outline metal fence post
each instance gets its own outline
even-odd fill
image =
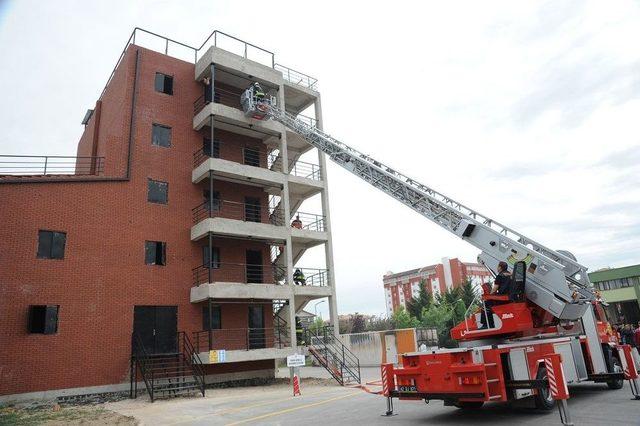
[[[48,157],[45,157],[44,170],[43,174],[46,175],[47,167]]]

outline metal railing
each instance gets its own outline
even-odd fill
[[[268,209],[259,204],[252,204],[236,202],[224,200],[215,199],[211,201],[206,201],[192,209],[192,217],[194,225],[207,218],[219,217],[224,218],[244,221],[248,222],[269,223],[280,226],[284,224],[284,213],[279,206],[274,209],[270,208]]]
[[[294,268],[293,280],[295,285],[308,286],[317,286],[322,287],[328,285],[328,269],[306,268]],[[296,280],[298,270],[302,273],[303,280]]]
[[[289,173],[292,175],[309,179],[316,180],[321,180],[321,169],[319,165],[302,161],[297,161],[291,165]]]
[[[241,328],[219,329],[206,330],[198,331],[193,333],[193,339],[196,347],[199,352],[204,352],[212,350],[246,350],[270,348],[276,348],[280,349],[292,346],[287,325],[277,325],[270,328]]]
[[[295,117],[299,120],[300,120],[306,124],[313,127],[317,127],[317,119],[305,115],[299,114]]]
[[[304,343],[308,347],[310,352],[327,371],[342,385],[355,381],[361,384],[361,376],[359,358],[345,346],[334,334],[332,326],[324,326],[320,334],[313,334],[308,328],[304,333]]]
[[[199,356],[199,355],[186,332],[178,332],[177,338],[179,354],[181,354],[183,363],[191,369],[192,374],[198,385],[198,387],[204,398],[205,395],[205,372],[203,363]]]
[[[284,66],[280,64],[274,64],[273,68],[276,70],[281,71],[285,80],[293,84],[299,85],[317,91],[317,84],[318,80],[308,75],[288,67]]]
[[[197,62],[200,51],[204,49],[206,51],[211,46],[218,47],[229,52],[253,61],[274,68],[276,67],[274,53],[250,43],[215,29],[196,51],[195,56],[195,62]],[[205,47],[211,41],[210,46]],[[259,55],[263,56],[260,59]]]
[[[85,157],[63,156],[41,156],[19,155],[0,155],[0,175],[25,176],[64,175],[75,175],[79,176],[98,175],[104,172],[104,157],[95,157],[89,156]]]
[[[259,148],[240,146],[236,144],[226,144],[221,141],[216,141],[213,150],[213,155],[211,155],[211,149],[209,146],[203,147],[193,153],[193,166],[196,167],[209,158],[219,158],[255,167],[274,169],[277,170],[282,161],[280,156]]]
[[[224,263],[213,261],[209,267],[206,263],[192,269],[192,286],[197,286],[203,284],[217,282],[226,282],[248,284],[284,284],[284,278],[286,275],[286,269],[282,267],[268,263],[260,264]]]
[[[291,226],[295,228],[308,230],[320,232],[324,232],[326,228],[325,216],[316,214],[300,212],[296,212],[292,220]]]

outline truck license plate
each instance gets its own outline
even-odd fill
[[[417,392],[417,389],[415,385],[402,385],[400,386],[399,387],[399,391],[402,392]]]

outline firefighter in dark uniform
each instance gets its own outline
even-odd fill
[[[255,96],[257,102],[259,102],[263,101],[266,95],[262,88],[258,82],[253,83],[253,90],[254,98]]]
[[[293,278],[293,280],[295,285],[300,285],[305,286],[306,284],[306,279],[304,273],[299,268],[294,271]]]
[[[508,270],[508,265],[504,262],[500,261],[498,265],[496,278],[492,289],[491,290],[490,294],[495,295],[510,295],[511,280],[512,282],[511,275]],[[507,301],[486,300],[484,303],[486,309],[481,311],[481,321],[482,325],[481,329],[491,328],[495,327],[493,316],[492,306],[500,305],[506,303],[510,303]],[[488,328],[487,325],[487,318],[488,320]]]

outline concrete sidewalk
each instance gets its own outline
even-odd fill
[[[301,379],[309,378],[313,378],[334,380],[327,370],[323,367],[309,366],[304,367],[300,367],[300,375]],[[366,383],[380,380],[380,367],[360,367],[362,383]],[[289,368],[285,367],[280,367],[276,373],[276,377],[281,378],[289,378]]]

